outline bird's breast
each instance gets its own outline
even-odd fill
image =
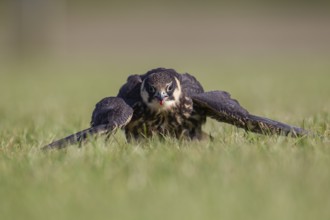
[[[155,134],[175,136],[180,136],[183,131],[187,129],[186,127],[190,117],[193,111],[193,104],[190,98],[184,98],[180,103],[171,109],[167,111],[155,111],[142,104],[136,106],[132,120],[126,127],[126,134],[133,134],[134,137],[144,136],[147,137],[151,136]]]

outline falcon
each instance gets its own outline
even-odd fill
[[[121,87],[117,96],[104,98],[96,104],[91,120],[91,127],[64,138],[51,143],[43,147],[43,149],[57,149],[65,147],[71,144],[81,143],[89,137],[98,134],[106,134],[108,138],[109,136],[119,129],[124,130],[128,141],[149,138],[154,136],[167,137],[167,136],[179,139],[200,140],[207,136],[202,130],[202,127],[205,123],[208,116],[220,122],[228,123],[248,131],[268,135],[273,134],[297,137],[306,135],[307,131],[301,128],[292,126],[273,120],[251,114],[239,104],[236,100],[231,98],[230,94],[224,91],[213,91],[205,92],[201,84],[197,81],[195,77],[187,73],[181,74],[177,73],[174,69],[158,68],[151,70],[144,74],[140,75],[133,75],[129,76],[126,83]]]

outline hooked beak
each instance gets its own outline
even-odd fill
[[[164,101],[168,98],[168,96],[166,92],[162,91],[163,92],[157,92],[154,96],[159,102],[160,105],[163,105]]]

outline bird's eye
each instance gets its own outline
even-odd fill
[[[167,91],[169,92],[173,90],[173,85],[172,84],[167,87]]]
[[[149,85],[148,88],[148,92],[153,93],[155,92],[155,88],[153,86]]]

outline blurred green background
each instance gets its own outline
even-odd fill
[[[301,2],[271,1],[234,2],[230,1],[179,1],[119,1],[35,0],[8,0],[0,2],[0,75],[1,79],[0,110],[4,118],[14,117],[7,122],[13,127],[14,120],[32,110],[33,117],[43,117],[47,111],[72,111],[77,118],[86,118],[86,127],[94,104],[104,96],[116,95],[119,88],[130,74],[141,74],[153,68],[160,67],[175,68],[179,73],[188,72],[196,76],[208,91],[218,89],[228,91],[252,112],[286,120],[295,115],[292,122],[297,124],[319,112],[328,112],[330,40],[330,7],[326,1]]]
[[[117,1],[39,0],[1,0],[0,5],[0,207],[1,219],[154,219],[329,219],[330,190],[330,148],[329,144],[330,120],[330,22],[329,3],[321,1],[250,1],[218,1]],[[252,113],[304,127],[321,135],[304,139],[294,139],[279,137],[266,137],[245,133],[239,129],[209,120],[204,129],[215,137],[215,141],[186,143],[170,140],[163,142],[155,140],[141,144],[127,143],[120,132],[108,144],[99,139],[80,149],[72,147],[65,151],[44,153],[39,150],[42,145],[89,126],[90,116],[96,102],[106,96],[114,96],[129,74],[141,74],[155,67],[175,68],[180,73],[188,72],[196,76],[207,90],[226,90]]]
[[[0,56],[5,63],[13,59],[30,60],[36,58],[37,65],[41,65],[46,59],[51,62],[65,62],[79,65],[102,62],[120,67],[128,65],[133,67],[128,70],[141,72],[154,66],[161,65],[182,68],[187,71],[196,70],[190,66],[197,61],[201,65],[217,65],[217,62],[226,60],[236,65],[240,65],[241,60],[256,59],[272,60],[276,57],[284,59],[304,59],[313,61],[328,55],[330,50],[329,9],[327,2],[317,1],[309,2],[293,1],[289,4],[284,1],[252,1],[248,3],[227,1],[179,1],[111,1],[39,0],[3,0],[1,3]],[[140,70],[134,65],[140,64]]]

